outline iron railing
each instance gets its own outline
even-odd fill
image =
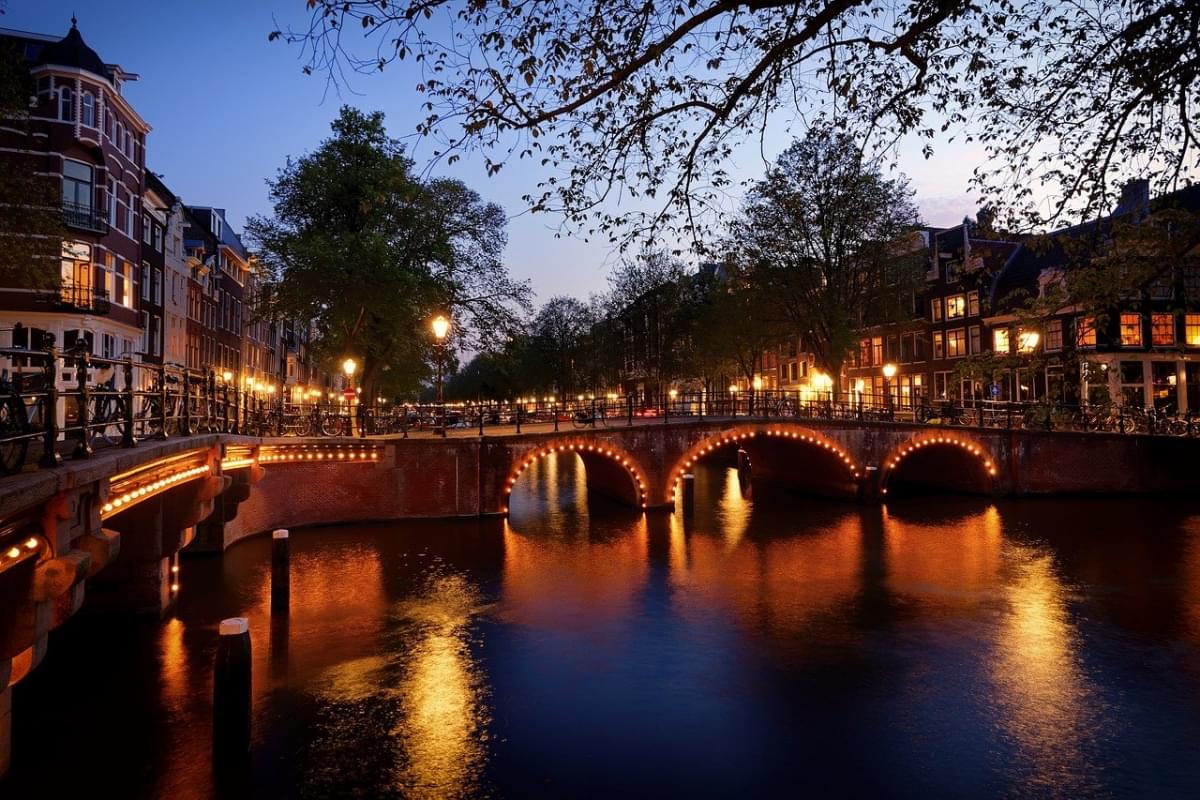
[[[497,402],[395,403],[292,403],[284,396],[247,391],[214,375],[176,366],[94,356],[81,347],[64,353],[52,344],[39,351],[0,347],[0,473],[57,466],[63,458],[86,459],[102,447],[133,447],[140,441],[222,432],[259,436],[383,436],[510,435],[530,431],[592,429],[643,424],[680,424],[705,420],[802,421],[838,420],[882,424],[910,424],[1167,436],[1200,437],[1200,415],[1120,406],[1071,406],[1062,404],[991,401],[928,403],[858,394],[850,403],[807,391],[747,391],[720,395],[693,392]]]
[[[62,205],[63,221],[67,226],[95,233],[106,234],[109,229],[108,217],[105,209],[64,201]]]

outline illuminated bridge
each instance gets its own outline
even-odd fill
[[[464,429],[447,437],[269,438],[208,434],[115,448],[61,466],[0,479],[0,775],[7,765],[11,686],[36,666],[46,652],[49,632],[80,609],[86,589],[91,607],[160,614],[174,602],[179,553],[183,547],[218,552],[242,538],[276,528],[324,523],[505,514],[510,492],[528,466],[551,453],[576,453],[585,465],[588,490],[647,511],[672,510],[684,475],[703,459],[737,455],[750,482],[769,481],[806,493],[874,503],[914,489],[1010,495],[1140,492],[1185,493],[1200,491],[1200,439],[956,426],[841,419],[684,419],[594,430],[532,431],[482,437]]]

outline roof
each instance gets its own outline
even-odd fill
[[[1114,221],[1140,212],[1139,208],[1122,206],[1109,216],[1061,229],[1023,243],[1008,261],[992,286],[989,301],[994,309],[1010,308],[1021,299],[1022,293],[1035,298],[1039,293],[1039,278],[1044,270],[1066,267],[1073,258],[1067,253],[1068,247],[1091,237],[1094,244],[1107,235]],[[1178,209],[1189,211],[1200,211],[1200,183],[1154,198],[1149,205],[1155,211]]]
[[[72,26],[66,36],[56,42],[43,46],[36,60],[36,65],[53,65],[80,68],[98,75],[109,77],[109,72],[105,64],[98,54],[85,43],[73,19]]]
[[[187,207],[192,217],[207,235],[216,239],[218,243],[231,249],[243,260],[248,260],[248,253],[239,236],[228,222],[225,209],[203,206],[192,205]],[[219,236],[212,230],[210,212],[218,214],[222,220],[221,230]]]

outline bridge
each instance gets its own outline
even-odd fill
[[[87,593],[90,608],[157,615],[170,608],[180,588],[177,576],[181,549],[219,552],[243,538],[279,527],[415,518],[505,515],[510,495],[527,467],[553,453],[575,453],[584,463],[588,490],[649,513],[673,510],[683,478],[702,460],[738,454],[750,481],[779,483],[800,492],[863,502],[882,502],[913,489],[1019,496],[1157,492],[1200,493],[1200,438],[915,423],[853,418],[758,418],[746,416],[634,420],[612,427],[560,430],[557,423],[490,431],[455,430],[444,436],[296,437],[265,438],[215,433],[141,442],[133,447],[113,447],[59,466],[0,478],[0,775],[8,765],[11,688],[46,655],[49,632],[79,610]]]

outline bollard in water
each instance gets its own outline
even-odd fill
[[[213,692],[213,754],[217,760],[243,757],[249,752],[251,725],[251,643],[248,623],[245,618],[236,617],[220,621],[219,638],[215,662]]]
[[[694,513],[694,474],[689,473],[682,475],[681,491],[681,495],[683,510],[685,517],[691,517]]]
[[[289,606],[290,591],[289,576],[289,532],[285,529],[278,529],[273,531],[272,538],[271,607],[273,612],[277,611],[287,613]]]

